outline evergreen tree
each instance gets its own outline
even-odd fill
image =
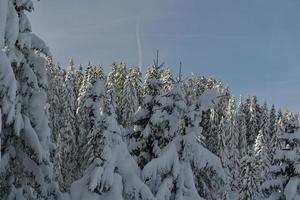
[[[77,181],[74,182],[71,188],[71,199],[73,200],[100,199],[120,199],[129,200],[133,199],[150,200],[154,200],[152,193],[140,178],[139,175],[141,172],[134,160],[133,160],[121,138],[121,132],[117,122],[112,116],[102,113],[100,117],[102,118],[100,125],[97,129],[98,147],[96,151],[97,155],[94,160],[85,171],[83,177]]]
[[[147,71],[145,76],[145,80],[144,91],[145,93],[143,97],[142,103],[136,113],[134,119],[135,127],[135,131],[130,137],[130,144],[129,148],[136,157],[138,163],[142,169],[144,165],[150,161],[154,154],[154,147],[152,141],[149,140],[153,139],[148,137],[151,132],[151,128],[154,127],[150,124],[151,117],[155,112],[162,104],[158,101],[161,97],[162,87],[162,83],[160,79],[160,66],[156,65],[152,65],[154,66],[149,67]]]
[[[257,199],[258,188],[257,188],[255,179],[256,171],[257,169],[255,165],[255,161],[254,157],[250,151],[250,154],[243,157],[240,162],[241,170],[241,176],[243,177],[240,181],[239,195],[239,199],[248,200],[253,200]]]
[[[139,105],[140,105],[142,101],[143,91],[141,76],[141,73],[139,68],[137,67],[132,67],[134,68],[130,68],[128,73],[130,77],[130,79],[132,83],[133,87],[137,94],[138,100]]]
[[[255,96],[249,96],[251,97],[247,98],[245,104],[244,102],[244,107],[243,111],[246,115],[246,121],[247,131],[246,135],[248,148],[248,151],[252,151],[253,154],[254,150],[255,140],[257,136],[260,129],[259,116],[260,118],[260,108],[257,102],[257,97]]]
[[[76,100],[79,96],[81,86],[83,85],[84,77],[83,68],[81,64],[78,69],[77,71],[76,69],[75,80],[75,84],[74,89],[76,90],[74,90],[76,98]]]
[[[49,114],[49,126],[52,132],[51,136],[51,140],[54,145],[50,152],[50,158],[54,165],[54,171],[56,180],[61,184],[63,182],[61,174],[61,165],[59,157],[60,157],[59,147],[60,143],[59,142],[62,129],[61,128],[63,117],[60,111],[64,109],[63,104],[64,99],[60,96],[63,94],[63,72],[58,64],[54,65],[50,58],[47,65],[48,83],[47,98],[48,96],[49,108],[48,110]]]
[[[104,112],[104,96],[105,94],[103,82],[98,77],[94,77],[87,89],[87,98],[85,102],[85,106],[90,108],[91,132],[89,133],[85,156],[90,159],[88,160],[89,166],[84,172],[84,176],[73,184],[71,188],[71,200],[83,200],[91,198],[96,198],[101,199],[105,198],[110,199],[122,199],[129,200],[133,199],[150,200],[155,200],[151,192],[140,178],[140,170],[135,162],[129,153],[125,144],[122,140],[122,131],[117,121],[114,116],[113,111]]]
[[[76,148],[76,133],[77,129],[76,124],[77,124],[76,117],[76,98],[77,100],[76,91],[76,74],[73,60],[71,59],[65,75],[63,89],[62,93],[60,94],[60,98],[62,99],[61,103],[62,109],[57,112],[61,115],[61,130],[59,133],[59,139],[57,143],[57,147],[59,154],[58,160],[60,164],[61,170],[61,184],[60,182],[61,187],[64,191],[68,189],[73,181],[76,179],[77,172],[75,167],[76,165],[76,157],[77,153]]]
[[[273,104],[271,108],[269,117],[270,121],[269,127],[270,131],[270,138],[272,139],[276,133],[277,129],[276,131],[277,125],[276,126],[277,121],[276,110],[274,104]]]
[[[218,146],[219,142],[219,136],[221,133],[219,123],[220,123],[219,121],[218,112],[214,109],[210,109],[210,110],[207,114],[209,115],[208,122],[207,126],[206,124],[207,129],[204,128],[203,131],[204,132],[203,134],[205,137],[205,143],[207,148],[213,153],[217,155],[221,154],[220,153],[220,147]],[[204,121],[204,119],[201,120]]]
[[[79,148],[79,152],[77,161],[79,166],[79,173],[81,174],[93,160],[94,156],[93,152],[89,152],[95,150],[89,145],[97,145],[93,142],[93,138],[96,133],[95,127],[99,120],[99,116],[101,111],[100,108],[103,109],[104,100],[104,96],[103,92],[105,92],[104,87],[102,82],[97,75],[95,67],[90,65],[87,69],[85,78],[79,95],[78,102],[77,115],[80,116],[79,127],[80,127],[77,140]]]
[[[202,112],[210,108],[207,104],[211,99],[211,95],[203,95],[199,102],[188,109],[183,107],[185,101],[179,86],[174,85],[172,90],[166,96],[171,100],[164,100],[164,95],[160,100],[165,103],[152,116],[150,120],[153,127],[148,129],[151,139],[147,142],[152,143],[154,151],[150,160],[145,166],[142,173],[144,179],[151,190],[155,195],[157,199],[201,199],[201,196],[210,199],[215,199],[220,195],[218,185],[214,181],[213,177],[222,179],[225,175],[219,158],[207,150],[203,145],[201,140],[202,136],[197,130],[201,130],[200,124],[202,117]],[[213,189],[216,193],[211,193]],[[212,177],[210,180],[206,178]]]
[[[122,125],[125,127],[132,127],[133,123],[133,119],[134,115],[137,110],[139,105],[139,101],[136,89],[133,84],[131,78],[132,78],[129,74],[126,78],[122,92],[121,105],[122,121]]]
[[[227,105],[226,113],[227,129],[224,129],[228,132],[227,135],[226,142],[227,144],[229,156],[229,162],[228,166],[230,170],[230,174],[232,178],[231,185],[232,190],[234,190],[238,189],[239,168],[239,145],[238,147],[239,140],[239,136],[238,132],[239,130],[237,126],[236,115],[236,106],[235,99],[236,98],[232,97],[229,100],[228,107]]]
[[[258,171],[257,176],[258,180],[257,181],[257,185],[260,186],[262,182],[266,181],[267,169],[269,168],[270,164],[271,156],[270,158],[271,146],[271,142],[269,125],[270,123],[268,112],[267,104],[265,103],[263,107],[262,112],[261,120],[262,126],[256,139],[255,148],[255,158],[257,163]]]
[[[109,96],[111,101],[115,101],[113,103],[116,110],[115,113],[117,117],[118,122],[122,122],[122,110],[121,106],[123,89],[124,84],[126,79],[127,73],[128,72],[126,64],[121,62],[120,64],[114,63],[112,65],[112,69],[108,76],[107,82],[107,86],[108,96],[108,98]]]
[[[163,83],[163,89],[166,91],[164,92],[168,92],[171,88],[174,81],[172,71],[171,73],[170,69],[166,68],[167,69],[163,69],[161,75],[161,79]]]
[[[273,160],[274,150],[275,148],[276,150],[277,139],[276,135],[277,131],[278,120],[277,119],[276,110],[274,105],[272,105],[272,107],[270,111],[269,119],[270,121],[269,128],[270,140],[269,149],[269,153],[270,161]]]
[[[47,96],[46,92],[47,86],[46,57],[50,57],[51,55],[46,45],[38,36],[31,32],[31,28],[30,23],[26,15],[26,11],[33,11],[33,5],[31,1],[12,1],[1,1],[0,27],[4,30],[4,34],[0,33],[0,48],[1,94],[0,98],[2,113],[2,120],[1,149],[2,157],[0,163],[0,195],[2,199],[60,199],[60,194],[57,184],[54,180],[53,165],[50,159],[50,149],[52,145],[50,138],[51,132],[48,125],[47,102]]]
[[[299,146],[300,142],[299,137],[299,127],[298,116],[290,112],[285,112],[279,120],[279,125],[277,135],[279,145],[277,147],[270,170],[271,178],[265,182],[264,182],[263,186],[266,196],[270,199],[285,199],[290,200],[299,199],[299,159]]]
[[[239,139],[238,145],[239,153],[239,159],[240,159],[247,155],[247,144],[246,135],[247,131],[246,122],[246,117],[244,111],[243,113],[243,109],[244,107],[242,98],[241,98],[239,103],[236,120],[237,122],[238,131]]]

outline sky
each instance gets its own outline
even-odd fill
[[[29,15],[33,29],[49,46],[55,61],[59,62],[61,66],[66,66],[70,58],[74,58],[75,64],[86,64],[90,61],[95,64],[103,64],[107,72],[112,61],[124,61],[130,66],[142,64],[143,71],[152,63],[157,49],[159,49],[160,58],[174,73],[178,72],[180,60],[183,64],[184,75],[194,74],[210,76],[222,80],[231,90],[235,96],[257,95],[260,103],[267,101],[269,105],[273,104],[283,109],[288,108],[296,112],[300,112],[300,6],[300,1],[295,0],[164,0],[43,0],[35,3],[35,11]]]

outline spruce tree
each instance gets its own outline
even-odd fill
[[[76,148],[76,133],[77,129],[76,112],[76,99],[77,99],[75,86],[76,84],[76,74],[73,60],[71,59],[64,78],[63,91],[60,95],[62,99],[61,104],[63,109],[59,110],[58,112],[61,117],[61,130],[59,134],[59,139],[57,148],[59,152],[59,157],[58,159],[60,164],[61,170],[61,187],[64,191],[68,189],[73,181],[76,179],[77,171],[75,167],[76,165],[76,157],[77,153]]]
[[[249,99],[249,112],[247,117],[248,121],[247,126],[248,131],[247,132],[247,139],[248,147],[252,152],[254,151],[255,139],[258,134],[260,128],[259,119],[259,105],[257,104],[257,100],[256,96],[251,96]]]
[[[276,133],[277,129],[276,131],[277,125],[276,127],[277,119],[276,110],[274,104],[273,104],[271,108],[269,117],[270,121],[269,125],[270,133],[270,138],[272,139]]]
[[[257,169],[255,163],[255,159],[251,151],[249,154],[249,155],[244,156],[241,160],[240,162],[241,170],[241,175],[242,179],[240,180],[239,189],[239,199],[248,200],[253,200],[257,199],[258,187],[257,189],[255,177],[256,177],[256,171]]]
[[[62,127],[63,117],[60,112],[64,109],[63,104],[64,97],[62,99],[63,89],[63,75],[64,77],[63,71],[58,64],[54,64],[51,59],[49,59],[47,65],[48,84],[47,93],[48,100],[49,106],[48,113],[49,111],[49,126],[52,132],[51,137],[51,141],[54,145],[50,152],[50,158],[54,165],[54,171],[55,177],[61,186],[63,179],[62,181],[61,171],[62,167],[61,167],[59,146],[60,144],[60,136],[62,131]]]
[[[96,133],[95,128],[98,121],[101,110],[99,108],[103,109],[104,99],[105,90],[102,82],[97,75],[95,67],[90,65],[86,70],[86,74],[80,93],[78,100],[77,114],[80,118],[79,125],[80,129],[79,130],[77,139],[79,148],[79,152],[77,161],[79,165],[79,173],[81,174],[93,160],[94,156],[93,152],[89,152],[92,150],[90,145],[95,146],[94,140],[92,139]]]
[[[121,104],[122,124],[125,127],[132,127],[133,123],[133,119],[134,115],[137,110],[139,105],[139,101],[136,89],[134,86],[130,75],[129,74],[126,78],[122,92]]]
[[[255,148],[255,157],[257,164],[258,169],[257,178],[257,185],[260,186],[262,182],[266,180],[267,171],[270,165],[271,155],[270,157],[271,149],[271,142],[269,124],[270,122],[268,113],[267,104],[265,103],[262,109],[261,122],[262,125],[258,135],[256,139]]]
[[[83,177],[73,183],[71,189],[71,200],[83,200],[91,198],[106,199],[123,199],[128,200],[132,199],[151,200],[155,200],[151,192],[140,178],[140,170],[134,160],[129,153],[126,145],[122,140],[122,130],[115,117],[114,111],[109,108],[105,108],[105,104],[104,100],[105,94],[104,83],[97,75],[90,78],[84,97],[82,96],[84,100],[83,106],[88,109],[89,113],[90,127],[90,131],[87,137],[88,141],[84,147],[87,166],[86,170],[83,173]]]
[[[143,84],[141,78],[141,73],[139,68],[137,67],[132,67],[134,68],[130,68],[128,73],[130,77],[130,79],[134,88],[134,90],[135,90],[137,94],[138,100],[139,105],[140,105],[142,101],[143,91],[143,86],[142,86]]]
[[[285,112],[279,120],[278,124],[279,124],[277,132],[278,145],[273,158],[272,165],[270,171],[271,178],[263,183],[263,188],[266,195],[269,199],[286,199],[288,200],[299,199],[299,163],[300,159],[299,154],[299,146],[300,142],[299,137],[299,127],[298,116],[290,112]]]
[[[239,152],[239,159],[243,158],[248,153],[247,150],[248,150],[247,145],[246,135],[247,131],[246,122],[246,116],[244,112],[243,111],[244,106],[243,103],[242,97],[241,96],[238,108],[236,120],[237,122],[237,126],[239,138],[238,146]]]
[[[54,180],[53,165],[50,159],[50,151],[52,144],[50,140],[51,132],[48,125],[47,100],[47,96],[46,92],[47,86],[46,57],[51,57],[48,47],[45,44],[38,36],[31,32],[31,28],[30,23],[26,15],[26,11],[33,11],[33,5],[31,1],[1,1],[0,4],[1,9],[0,20],[2,31],[4,28],[4,34],[0,33],[0,45],[1,95],[0,99],[2,112],[2,121],[1,148],[2,158],[0,162],[0,195],[2,199],[60,199],[60,194],[57,184]]]
[[[180,84],[174,84],[170,92],[160,98],[161,107],[157,108],[150,119],[151,122],[147,131],[152,139],[148,141],[154,149],[154,153],[150,153],[150,160],[145,166],[142,173],[144,179],[151,190],[155,195],[157,199],[186,199],[190,198],[195,199],[200,199],[204,197],[208,199],[214,199],[220,196],[218,181],[225,177],[224,171],[219,158],[206,149],[203,143],[201,134],[197,130],[202,130],[201,126],[202,112],[208,110],[207,104],[210,100],[210,97],[205,95],[195,104],[189,108],[183,106],[185,103],[184,96],[181,90]],[[213,189],[216,193],[211,193]],[[206,177],[212,177],[210,180]],[[164,99],[165,97],[170,99]]]
[[[144,93],[142,103],[136,113],[134,119],[135,127],[135,131],[130,137],[129,143],[131,151],[136,157],[138,163],[142,169],[144,165],[150,161],[154,154],[154,147],[150,137],[148,137],[151,132],[152,125],[150,124],[151,116],[155,113],[156,109],[162,105],[159,101],[161,97],[162,87],[162,82],[160,79],[160,73],[161,73],[159,65],[154,65],[149,67],[147,71],[145,76]]]
[[[166,68],[167,69],[163,69],[161,75],[161,79],[163,83],[163,88],[167,93],[170,90],[174,81],[172,71],[171,73],[170,69]]]

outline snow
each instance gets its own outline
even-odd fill
[[[144,180],[150,179],[150,178],[155,182],[157,178],[158,175],[163,176],[169,173],[173,173],[172,174],[175,179],[178,175],[179,171],[179,162],[175,143],[171,143],[170,145],[166,147],[165,151],[161,153],[161,155],[157,158],[152,159],[144,168],[142,172],[142,176]]]
[[[122,180],[120,176],[116,174],[115,173],[114,178],[115,182],[111,189],[107,192],[101,195],[98,194],[91,191],[87,189],[86,185],[88,177],[88,175],[85,176],[79,180],[74,182],[71,187],[70,191],[71,195],[70,194],[70,199],[75,200],[123,200],[121,191],[122,192],[123,191],[122,184]]]
[[[22,7],[26,10],[30,12],[34,9],[33,2],[30,0],[15,0],[17,7]]]
[[[21,33],[26,32],[31,32],[31,26],[30,22],[28,18],[24,13],[24,11],[21,11],[20,13],[20,17],[19,28]]]
[[[7,25],[5,34],[6,44],[9,48],[14,47],[15,44],[18,38],[19,30],[19,20],[17,11],[15,9],[14,5],[11,3],[9,3],[8,8]]]
[[[0,85],[1,91],[0,89],[0,94],[4,95],[1,102],[2,106],[2,113],[6,118],[6,122],[4,123],[8,124],[12,123],[15,116],[15,110],[16,92],[17,88],[15,76],[8,59],[4,52],[0,50]]]
[[[103,168],[101,167],[97,167],[97,166],[92,170],[91,175],[89,182],[90,182],[88,187],[90,191],[94,191],[96,188],[100,183],[103,172]],[[94,161],[97,162],[97,161],[98,160]]]
[[[32,52],[31,52],[28,57],[28,62],[29,66],[34,66],[33,69],[34,73],[35,72],[39,86],[45,88],[46,88],[48,83],[47,78],[47,73],[45,68],[46,64],[46,60],[38,55]]]
[[[23,32],[25,33],[20,33],[18,39],[18,44],[20,48],[24,48],[37,50],[41,52],[45,55],[51,57],[51,54],[49,49],[46,45],[45,42],[33,33],[29,32]]]
[[[189,135],[184,136],[185,145],[186,147],[184,151],[185,157],[190,159],[191,162],[196,169],[200,170],[207,167],[212,167],[220,177],[224,179],[227,178],[224,170],[222,167],[221,161],[219,158],[197,142],[196,137],[198,135],[195,131],[197,130],[191,129]]]
[[[24,123],[23,118],[21,112],[21,107],[20,103],[17,104],[16,113],[14,125],[14,131],[17,136],[21,135],[20,134],[20,132],[24,127]]]
[[[149,111],[145,109],[143,109],[140,105],[139,107],[135,114],[134,118],[134,122],[138,123],[138,121],[141,121],[148,117],[149,113]]]
[[[0,176],[9,170],[9,163],[10,159],[15,157],[16,155],[15,149],[12,147],[10,148],[9,148],[7,152],[4,153],[6,154],[3,154],[1,159],[0,160]]]
[[[111,73],[110,82],[105,85],[104,74],[98,74],[98,69],[89,64],[92,70],[88,71],[81,88],[79,98],[77,99],[79,91],[73,95],[70,101],[73,106],[67,114],[73,112],[73,122],[54,121],[57,137],[54,145],[50,141],[50,131],[48,117],[47,91],[48,82],[45,68],[46,58],[52,55],[44,41],[31,31],[31,26],[25,11],[33,11],[33,4],[31,0],[1,0],[0,5],[0,103],[1,107],[0,120],[0,137],[5,147],[1,147],[0,164],[0,176],[8,174],[9,199],[35,199],[38,195],[45,196],[59,192],[57,183],[52,179],[61,177],[53,175],[53,164],[49,157],[49,148],[59,147],[62,152],[70,155],[69,149],[76,147],[84,149],[77,156],[75,174],[69,181],[68,186],[59,186],[67,191],[73,181],[69,193],[62,194],[65,200],[121,200],[126,199],[155,200],[201,200],[209,192],[220,193],[231,188],[220,158],[206,148],[201,125],[202,113],[217,105],[223,91],[210,80],[203,79],[191,84],[200,88],[192,88],[188,91],[182,88],[189,85],[172,82],[172,74],[167,72],[163,77],[158,63],[147,72],[143,100],[138,108],[138,101],[142,94],[138,97],[129,78],[124,62],[119,65],[115,74]],[[299,199],[297,190],[299,183],[296,177],[277,179],[264,183],[264,187],[281,187],[287,200]],[[298,159],[298,148],[290,151],[277,151],[275,157],[293,162]],[[295,134],[281,134],[278,138],[290,142],[300,140],[300,130]],[[73,129],[80,133],[63,143],[61,138],[66,137],[68,131],[72,131],[71,125],[78,122]],[[141,151],[136,154],[144,159],[139,165],[127,149]],[[64,161],[60,153],[52,158],[59,167],[55,167],[60,174],[60,164]],[[285,171],[288,165],[284,164],[269,168],[275,172]],[[59,93],[69,91],[62,88],[54,88],[59,91],[52,103],[61,103]],[[131,137],[131,131],[135,131],[131,139],[130,147],[123,141],[124,137]],[[255,108],[251,103],[250,109],[251,113],[250,121],[256,117]],[[65,75],[57,74],[61,79],[61,87],[68,87],[64,82]],[[224,158],[222,153],[217,152],[226,162],[231,162],[230,153]],[[232,115],[223,117],[221,124],[231,120]],[[295,171],[300,172],[300,164],[295,164]],[[240,161],[249,163],[248,156]],[[242,183],[253,184],[249,180],[245,179]],[[75,74],[72,62],[70,71]],[[226,142],[234,143],[230,140],[222,141],[223,146]],[[225,131],[233,131],[224,125]],[[283,181],[288,183],[283,190]],[[13,168],[10,163],[20,165]],[[111,87],[109,95],[106,86]],[[208,191],[213,188],[221,191]],[[57,107],[63,110],[65,105]],[[55,117],[62,113],[53,113]],[[235,108],[227,108],[234,112]],[[256,160],[249,160],[252,164]],[[232,191],[225,191],[228,195]],[[75,90],[74,86],[69,90]],[[190,92],[198,94],[186,94]],[[74,142],[73,146],[68,143]]]
[[[40,186],[39,190],[40,190],[43,195],[46,195],[47,192],[46,191],[45,177],[44,177],[47,172],[46,171],[42,171],[41,167],[23,152],[19,151],[20,152],[17,152],[20,159],[22,163],[23,169],[24,170],[23,173],[29,174]]]
[[[216,89],[212,89],[210,90],[205,90],[201,96],[200,96],[198,100],[201,106],[201,110],[205,111],[213,107],[217,104],[218,100],[219,96],[220,98],[220,94]]]
[[[112,156],[110,157],[115,157],[117,162],[115,167],[109,166],[105,166],[112,170],[118,167],[118,173],[114,172],[112,176],[108,174],[112,173],[110,172],[104,176],[103,176],[106,172],[99,166],[102,161],[96,159],[92,165],[88,168],[84,177],[77,181],[72,184],[70,192],[72,200],[117,200],[122,199],[122,193],[124,193],[124,196],[130,199],[134,199],[141,198],[144,200],[154,200],[154,198],[149,190],[139,178],[139,169],[135,162],[130,155],[125,144],[121,143],[122,144],[117,145],[112,148]],[[100,195],[93,192],[97,187],[107,184],[108,177],[110,187],[103,191],[104,193]],[[87,183],[90,186],[86,187]]]
[[[172,194],[173,183],[173,179],[169,177],[168,177],[166,178],[165,178],[159,188],[157,194],[156,192],[156,196],[155,196],[157,200],[169,200]]]
[[[181,164],[180,170],[179,177],[177,181],[178,183],[177,182],[178,191],[176,195],[176,199],[185,200],[204,200],[204,199],[200,197],[195,186],[193,174],[193,172],[189,163],[185,162]]]
[[[29,101],[30,115],[30,119],[37,133],[39,139],[44,148],[47,149],[48,147],[47,145],[50,133],[50,130],[47,123],[48,123],[48,119],[44,117],[46,113],[45,107],[46,103],[46,99],[47,97],[44,91],[33,91]]]
[[[140,198],[144,200],[154,200],[154,198],[151,192],[147,186],[141,181],[140,176],[140,170],[139,168],[129,153],[125,144],[124,143],[119,146],[118,145],[118,150],[117,165],[119,172],[119,173],[123,179],[124,185],[124,197],[127,197],[127,199],[140,199]]]
[[[6,24],[7,20],[8,6],[8,0],[1,0],[0,3],[0,50],[2,50],[4,48],[5,44],[5,40]],[[1,58],[0,61],[2,60]]]
[[[43,148],[40,143],[39,140],[38,136],[37,136],[35,131],[32,127],[30,122],[27,116],[24,116],[24,129],[22,132],[23,136],[24,134],[25,145],[33,150],[35,155],[37,156],[37,159],[40,163],[42,160],[44,155],[42,150]]]
[[[298,192],[299,182],[299,178],[297,177],[291,177],[284,190],[284,194],[286,198],[286,200],[293,200],[300,199],[299,193]]]
[[[291,162],[292,162],[298,159],[299,157],[298,153],[296,152],[299,150],[293,149],[291,150],[287,150],[289,151],[283,150],[277,150],[274,156],[274,159],[281,160],[287,160]]]

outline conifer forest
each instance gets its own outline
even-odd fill
[[[168,68],[160,58],[159,51],[153,53],[154,61],[143,72],[139,66],[129,66],[126,62],[112,61],[111,67],[93,63],[80,64],[71,59],[67,66],[61,66],[53,61],[53,57],[46,43],[36,34],[27,16],[33,9],[34,0],[0,0],[0,107],[1,111],[0,154],[0,200],[203,200],[259,200],[263,199],[278,200],[300,200],[300,130],[298,114],[293,111],[276,107],[270,102],[262,102],[255,96],[234,96],[229,87],[216,78],[198,75],[183,76],[182,71],[186,70],[184,66],[178,66],[178,72]]]

